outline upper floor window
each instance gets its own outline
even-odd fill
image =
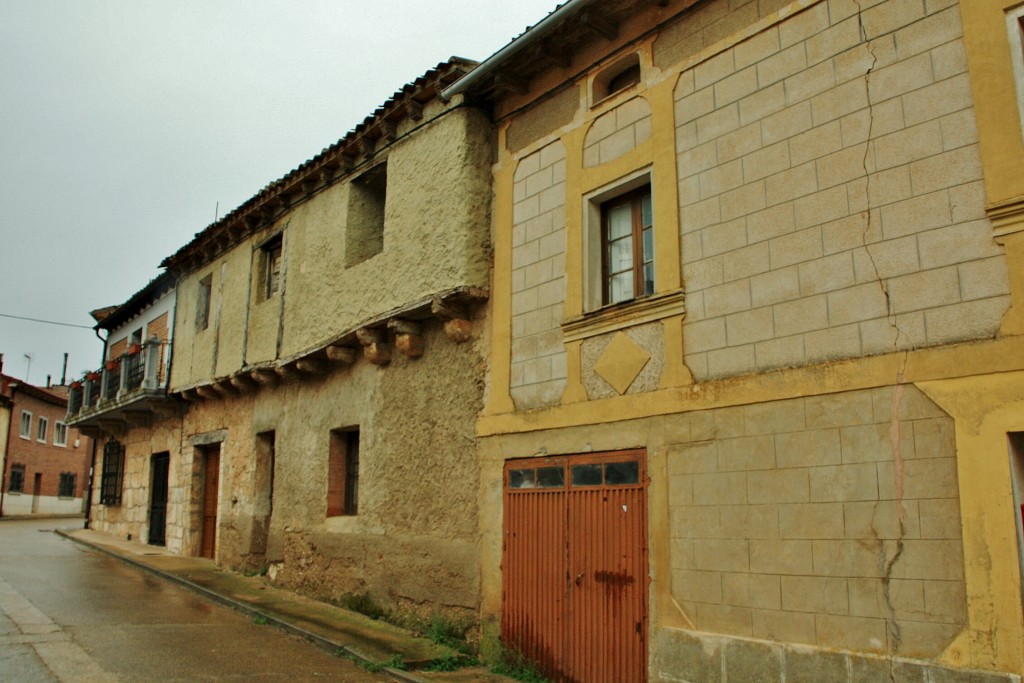
[[[40,416],[38,421],[37,436],[37,440],[44,443],[47,441],[48,427],[48,418]]]
[[[639,56],[636,52],[625,56],[603,70],[595,76],[592,85],[592,103],[597,103],[640,82],[642,74]]]
[[[258,256],[258,270],[259,282],[258,301],[264,301],[271,298],[280,290],[281,284],[282,262],[282,247],[283,243],[281,233],[266,241],[260,248]]]
[[[196,320],[196,331],[206,330],[209,324],[209,319],[212,291],[212,274],[210,274],[200,280],[198,284]]]
[[[602,264],[603,304],[612,304],[649,296],[654,293],[654,249],[653,220],[650,185],[648,185],[606,202],[601,206],[602,220]]]
[[[54,429],[54,440],[53,438],[54,445],[61,446],[66,446],[67,442],[67,425],[60,421],[56,421]]]
[[[31,433],[32,413],[27,411],[22,411],[21,414],[20,430],[19,434],[22,439],[31,439]]]
[[[353,266],[383,251],[387,179],[387,162],[374,167],[357,178],[349,184],[349,200],[345,232],[345,266]]]

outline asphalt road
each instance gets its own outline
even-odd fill
[[[247,617],[52,533],[54,528],[80,528],[81,520],[0,521],[0,681],[15,683],[150,681],[337,681],[359,683],[391,680],[383,675],[373,674],[270,626],[257,624]]]

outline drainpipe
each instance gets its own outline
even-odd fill
[[[91,505],[94,482],[94,475],[95,469],[98,439],[94,437],[90,437],[92,443],[90,467],[88,477],[85,500],[85,519],[83,528],[87,529],[90,528],[91,518]]]

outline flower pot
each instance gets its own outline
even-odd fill
[[[105,365],[105,367],[108,371],[112,371],[117,369],[118,365],[118,361],[114,360],[108,360]]]
[[[127,353],[130,355],[135,355],[141,352],[142,348],[141,344],[136,343],[129,345]]]

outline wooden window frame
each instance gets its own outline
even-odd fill
[[[284,269],[283,256],[283,233],[279,232],[266,239],[257,247],[256,272],[257,281],[256,302],[261,303],[273,298],[282,290]]]
[[[49,419],[44,416],[40,416],[37,421],[36,440],[40,443],[47,443],[47,438],[49,430]]]
[[[33,413],[29,411],[23,410],[21,412],[21,420],[19,432],[20,438],[28,440],[31,440],[31,430]]]
[[[624,303],[653,296],[655,290],[653,278],[648,288],[644,275],[645,266],[649,263],[653,273],[654,266],[653,233],[654,228],[651,186],[648,184],[625,193],[601,204],[601,299],[602,306]],[[632,264],[630,269],[611,272],[609,247],[611,242],[622,240],[610,240],[610,216],[612,210],[625,204],[630,205],[631,224]],[[616,300],[612,299],[611,284],[612,278],[628,271],[632,271],[633,293],[631,297]],[[645,260],[643,245],[643,235],[648,230],[652,231],[652,248],[650,258]],[[643,204],[646,197],[651,209],[652,218],[650,226],[643,225]]]
[[[212,295],[212,272],[199,280],[197,296],[196,332],[205,330],[209,327],[209,323]]]
[[[62,447],[66,447],[67,443],[67,436],[68,432],[66,423],[59,420],[55,422],[54,429],[53,445]]]
[[[328,467],[328,480],[326,517],[356,516],[358,512],[360,432],[356,429],[331,430],[330,439],[330,449]]]

